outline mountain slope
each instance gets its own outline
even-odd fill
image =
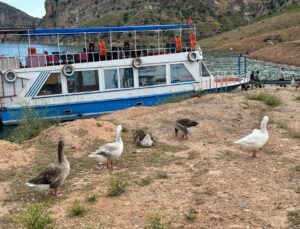
[[[103,26],[124,25],[164,23],[181,23],[185,22],[187,17],[191,16],[197,25],[197,29],[201,32],[201,36],[210,36],[214,34],[229,30],[245,24],[257,17],[267,14],[279,8],[298,0],[268,0],[264,1],[250,0],[245,1],[237,0],[218,0],[214,1],[208,0],[192,0],[188,1],[180,0],[147,0],[143,1],[139,0],[118,0],[77,0],[75,5],[74,1],[66,0],[46,0],[45,4],[46,10],[46,14],[41,23],[41,27],[58,27]]]
[[[1,2],[0,3],[0,29],[3,28],[22,28],[33,27],[37,25],[41,21],[39,20],[41,19],[32,17],[21,11],[5,3]]]
[[[202,48],[206,49],[222,51],[226,51],[230,50],[235,51],[246,51],[250,52],[250,58],[252,58],[279,63],[300,66],[300,4],[294,4],[268,17],[267,16],[246,26],[240,27],[232,31],[208,38],[201,41]]]

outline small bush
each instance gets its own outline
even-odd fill
[[[190,209],[188,213],[185,214],[185,216],[186,220],[190,222],[194,222],[197,218],[197,214],[198,212],[194,209]]]
[[[94,195],[87,197],[86,201],[87,199],[87,202],[94,203],[96,202],[97,198],[95,194]]]
[[[293,134],[292,132],[292,137],[298,139],[300,139],[300,132],[294,132]]]
[[[119,179],[121,178],[111,177],[109,182],[109,186],[107,194],[107,196],[112,197],[116,196],[120,196],[121,194],[125,192],[125,183],[121,180]]]
[[[162,222],[161,217],[159,214],[156,214],[152,215],[148,218],[146,222],[145,229],[170,229],[171,227],[171,222],[165,223]]]
[[[20,213],[19,219],[19,223],[24,227],[27,229],[47,229],[54,228],[54,219],[51,215],[47,210],[45,206],[39,203],[32,203],[27,206],[27,207],[25,211]]]
[[[300,165],[296,165],[295,167],[295,171],[298,172],[300,172]]]
[[[84,215],[86,213],[87,209],[83,206],[82,206],[80,202],[76,200],[73,205],[69,210],[69,215],[73,217],[80,217]]]
[[[139,184],[139,185],[143,187],[144,186],[150,185],[149,184],[153,181],[151,179],[146,177],[147,178],[143,178]]]
[[[168,178],[168,174],[166,172],[162,171],[158,173],[157,176],[158,179],[167,179]]]
[[[271,107],[275,107],[281,105],[281,100],[277,97],[267,93],[262,93],[264,92],[260,93],[256,95],[247,95],[247,99],[254,100],[262,101],[265,104]]]
[[[288,219],[294,228],[300,228],[300,211],[291,211],[293,212],[288,212]]]
[[[51,125],[55,123],[48,120],[40,118],[36,113],[30,109],[25,109],[22,115],[22,120],[12,133],[8,140],[18,143],[22,143],[23,141],[31,139],[35,137],[40,134],[42,130],[46,129]]]

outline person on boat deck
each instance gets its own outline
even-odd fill
[[[285,79],[285,68],[282,67],[280,72],[279,81],[284,81]],[[280,84],[280,87],[286,87],[286,84]]]
[[[186,22],[186,24],[193,24],[193,22],[191,16],[189,16]]]

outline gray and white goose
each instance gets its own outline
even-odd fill
[[[295,91],[296,90],[300,87],[300,82],[296,82],[294,76],[292,76],[291,85],[291,87],[295,87]]]
[[[146,147],[151,147],[153,145],[154,141],[154,140],[151,135],[147,133],[147,134],[142,130],[139,130],[135,131],[135,132],[133,136],[134,141],[137,146]]]
[[[187,140],[188,138],[188,134],[191,129],[191,128],[196,127],[199,123],[196,121],[195,121],[188,119],[177,119],[175,123],[175,134],[177,137],[179,129],[183,134],[181,138]]]
[[[57,164],[53,164],[48,167],[42,171],[34,178],[28,181],[26,184],[28,187],[33,188],[37,190],[42,191],[50,190],[50,194],[57,196],[60,194],[57,190],[58,190],[58,187],[62,185],[69,174],[70,170],[70,165],[64,153],[64,144],[63,140],[60,140],[58,144],[58,162]]]
[[[102,146],[97,150],[89,155],[89,157],[95,158],[101,163],[99,164],[106,163],[107,163],[107,168],[109,169],[113,169],[113,161],[115,161],[119,158],[123,151],[124,145],[121,137],[122,127],[121,125],[118,125],[116,129],[116,137],[115,142],[111,143],[108,143]]]

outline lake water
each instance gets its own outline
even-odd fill
[[[204,60],[208,68],[212,74],[217,76],[226,74],[228,75],[232,74],[237,74],[237,65],[238,53],[230,52],[203,52]],[[296,78],[300,78],[300,68],[292,66],[276,64],[253,60],[248,59],[247,64],[247,71],[260,71],[259,75],[261,79],[278,79],[281,67],[284,67],[286,70],[286,74],[287,78],[291,77],[294,74]],[[0,55],[13,56],[26,56],[27,54],[28,44],[0,44]],[[44,51],[48,51],[48,53],[55,52],[59,51],[57,46],[43,45],[38,45],[34,44],[37,50],[37,53],[43,53]],[[9,135],[15,127],[13,126],[5,126],[0,128],[0,139],[2,139]],[[83,49],[76,47],[69,47],[65,46],[60,48],[60,51],[78,52]],[[241,72],[243,72],[243,68],[242,66]]]

